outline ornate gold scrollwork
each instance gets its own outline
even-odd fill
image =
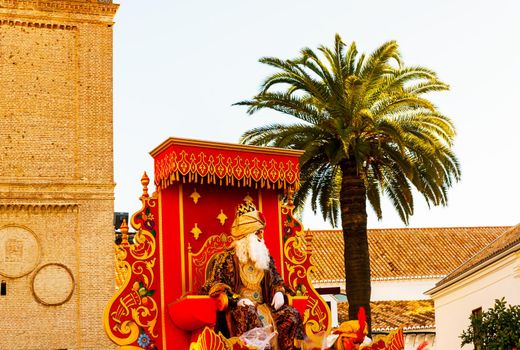
[[[122,224],[121,229],[122,234],[125,238],[121,245],[115,245],[116,266],[116,280],[119,288],[105,309],[103,319],[105,331],[110,339],[119,346],[119,350],[141,349],[154,344],[160,334],[157,328],[159,312],[158,303],[154,295],[157,284],[154,269],[156,262],[155,218],[154,211],[157,202],[156,198],[148,196],[147,186],[149,181],[145,173],[142,179],[143,191],[141,198],[143,205],[141,210],[132,216],[132,226],[138,230],[134,237],[133,244],[129,244],[126,239],[128,232],[128,226]]]
[[[195,253],[189,252],[188,263],[189,265],[188,270],[190,271],[189,282],[190,290],[197,290],[203,283],[206,277],[206,271],[209,260],[217,252],[225,250],[230,244],[233,239],[224,233],[217,235],[213,235],[208,238],[201,249]]]
[[[282,231],[282,238],[285,243],[283,247],[284,259],[284,267],[287,273],[287,278],[290,285],[299,295],[307,296],[307,307],[304,313],[305,332],[310,339],[319,339],[318,333],[323,331],[329,332],[331,328],[331,320],[330,311],[323,300],[315,290],[309,278],[310,273],[314,268],[311,261],[311,239],[307,240],[307,236],[304,232],[301,223],[293,217],[292,194],[290,190],[286,197],[289,204],[281,207],[282,218],[283,222]]]
[[[199,336],[196,342],[191,343],[189,350],[254,350],[258,348],[256,347],[248,346],[237,337],[226,339],[223,335],[219,333],[218,335],[212,330],[209,328],[207,326]]]

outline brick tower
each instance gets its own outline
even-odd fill
[[[102,320],[104,306],[114,293],[113,254],[113,202],[114,198],[112,98],[112,26],[117,7],[111,0],[0,0],[0,291],[0,349],[109,349],[113,347],[104,332]]]

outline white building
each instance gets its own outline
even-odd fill
[[[507,303],[513,305],[520,305],[520,224],[507,230],[499,237],[436,284],[428,293],[434,299],[436,326],[436,343],[438,349],[459,349],[461,343],[460,334],[470,326],[469,316],[474,312],[484,311],[489,308],[493,307],[495,300],[504,297]],[[473,349],[473,345],[465,345],[462,349]]]

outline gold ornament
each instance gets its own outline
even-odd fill
[[[193,234],[195,239],[198,240],[199,237],[202,232],[200,229],[199,227],[198,229],[198,225],[196,222],[194,228],[192,228],[190,232]]]
[[[196,187],[190,196],[190,198],[192,198],[194,203],[197,204],[198,201],[201,196],[198,192],[197,192]]]
[[[228,218],[223,212],[223,211],[221,208],[220,213],[216,218],[220,221],[221,226],[224,226],[225,222]]]

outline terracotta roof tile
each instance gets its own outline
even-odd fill
[[[510,227],[467,227],[433,228],[372,229],[368,230],[369,249],[372,279],[416,278],[429,276],[439,278],[443,277],[452,271],[494,240]],[[326,231],[310,231],[313,235],[312,245],[313,249],[313,261],[316,267],[315,271],[311,275],[311,279],[314,283],[329,281],[344,281],[343,239],[341,230],[328,230]]]
[[[465,272],[470,270],[490,260],[511,248],[516,247],[515,251],[520,250],[520,224],[506,230],[497,238],[475,254],[455,269],[447,276],[442,280],[437,283],[437,287],[443,285],[461,275]]]
[[[383,301],[371,302],[372,328],[372,332],[388,332],[402,326],[405,331],[422,330],[426,328],[435,328],[435,316],[433,300],[417,300],[415,301]],[[339,323],[343,322],[348,320],[348,303],[342,302],[338,304],[338,319]]]

